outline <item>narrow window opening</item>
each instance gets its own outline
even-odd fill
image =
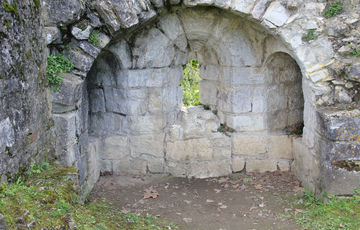
[[[196,106],[200,104],[199,97],[199,81],[201,80],[200,75],[200,68],[198,60],[192,59],[189,63],[185,65],[183,70],[184,76],[184,80],[180,83],[183,88],[183,104],[185,107]]]

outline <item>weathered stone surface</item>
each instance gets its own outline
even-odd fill
[[[74,37],[79,40],[87,40],[90,36],[91,33],[93,29],[92,26],[88,25],[84,30],[75,26],[72,27],[71,32]]]
[[[124,159],[120,160],[115,160],[112,162],[113,166],[113,170],[114,174],[120,175],[125,173],[136,174],[146,174],[147,170],[147,164],[146,160],[140,159],[135,159],[133,160],[129,158]]]
[[[150,0],[153,5],[157,8],[160,8],[164,6],[164,1],[162,0]]]
[[[69,55],[71,60],[74,65],[74,67],[80,70],[80,71],[87,72],[89,71],[94,61],[94,58],[85,54],[85,53],[79,51],[71,50],[70,49]]]
[[[150,116],[129,116],[129,126],[131,133],[136,134],[148,133],[161,131],[164,127],[165,126],[165,122],[162,116],[157,115],[154,115]]]
[[[100,32],[98,35],[99,45],[100,48],[105,48],[110,41],[110,37],[105,34]]]
[[[269,136],[269,156],[272,158],[291,159],[293,159],[293,147],[292,142],[293,144],[293,138],[287,135],[274,136],[270,135],[272,136]]]
[[[97,181],[100,175],[100,156],[101,144],[99,139],[95,138],[91,138],[89,139],[88,148],[88,155],[87,153],[88,159],[88,166],[89,172],[87,182],[87,192],[90,192]]]
[[[198,88],[199,86],[199,97],[200,103],[204,104],[205,105],[216,105],[217,101],[217,89],[216,82],[209,81],[205,80],[201,80],[199,83]]]
[[[118,31],[120,28],[120,23],[117,18],[117,16],[112,9],[111,5],[108,3],[104,1],[96,1],[94,5],[95,5],[95,9],[96,9],[100,16],[108,27],[110,28],[112,32]]]
[[[59,89],[59,90],[51,92],[51,100],[53,104],[53,108],[52,112],[55,113],[61,113],[68,112],[74,110],[77,105],[77,103],[81,100],[82,96],[82,92],[84,85],[84,80],[83,80],[79,77],[75,75],[66,73],[62,74],[63,79],[62,83]]]
[[[266,11],[263,17],[264,19],[273,24],[276,26],[283,26],[290,16],[286,9],[282,5],[279,1],[275,1],[271,3],[269,7]]]
[[[165,134],[163,133],[161,134],[153,134],[136,136],[132,136],[130,139],[130,143],[132,154],[133,155],[137,155],[146,154],[151,155],[158,158],[164,158],[164,142]]]
[[[355,81],[360,82],[360,64],[355,64],[351,65],[348,69],[347,73],[347,77],[350,81],[351,80]]]
[[[234,11],[246,14],[250,14],[252,9],[253,9],[254,5],[256,1],[252,0],[237,0],[231,2],[230,9]]]
[[[191,162],[188,177],[193,178],[191,177],[200,178],[214,177],[225,176],[231,174],[230,162],[228,160],[225,160],[221,161],[215,161],[205,162],[207,161],[199,162]]]
[[[7,147],[11,147],[14,145],[15,141],[15,136],[14,130],[9,118],[5,119],[0,122],[0,153],[2,153]]]
[[[258,155],[266,153],[267,139],[267,137],[263,134],[253,135],[255,134],[235,134],[233,135],[232,136],[232,154],[235,155],[241,156],[248,155],[252,156],[253,155]]]
[[[84,4],[79,0],[66,0],[54,1],[50,0],[43,3],[45,7],[44,8],[44,13],[43,17],[45,18],[46,25],[68,25],[79,19],[84,12],[85,8]]]
[[[106,138],[105,137],[103,144],[103,153],[101,156],[102,159],[115,160],[122,159],[126,157],[130,154],[129,141],[128,137],[124,136],[111,136]]]
[[[233,157],[232,160],[232,172],[238,172],[242,171],[245,167],[245,159],[241,158]]]
[[[246,171],[249,172],[256,172],[263,173],[268,171],[272,172],[277,170],[277,162],[271,159],[259,160],[248,159],[246,162]]]
[[[90,55],[94,58],[96,58],[99,54],[101,50],[97,47],[88,42],[87,42],[81,41],[83,42],[79,42],[79,46],[82,50]]]
[[[271,0],[261,0],[259,1],[255,4],[253,9],[252,12],[252,16],[256,19],[260,19],[264,13],[270,1]]]
[[[187,41],[186,36],[182,27],[181,23],[179,19],[175,14],[173,14],[162,17],[159,22],[159,25],[162,30],[169,39],[174,42],[175,45],[181,50],[186,50],[187,46]]]
[[[109,47],[108,49],[116,55],[121,64],[122,69],[127,69],[132,67],[132,62],[131,51],[128,44],[125,40],[121,40],[121,41],[114,44]]]
[[[44,31],[43,31],[45,39],[47,45],[53,43],[61,43],[61,34],[60,30],[56,27],[44,27]]]
[[[176,141],[173,143],[168,143],[167,148],[167,159],[174,161],[182,161],[197,160],[195,159],[204,161],[211,160],[213,156],[213,152],[211,148],[211,144],[209,140],[204,138],[202,139],[193,139],[182,141]]]
[[[289,160],[279,160],[277,163],[277,167],[278,167],[280,171],[290,171],[291,169],[290,165],[291,161]]]
[[[251,98],[252,91],[250,87],[242,86],[244,87],[239,87],[232,90],[222,91],[219,92],[219,97],[218,95],[219,103],[219,110],[224,111],[222,112],[238,113],[242,113],[251,112],[252,107],[251,104],[252,99]]]
[[[134,65],[138,68],[154,67],[156,68],[169,66],[174,59],[175,51],[171,41],[159,30],[154,28],[137,37],[136,42],[135,40],[135,45],[132,51],[133,55],[134,55],[135,61]]]
[[[226,115],[226,124],[237,131],[258,131],[265,130],[266,125],[265,122],[265,118],[263,114],[258,114],[252,113],[254,114],[240,115]]]

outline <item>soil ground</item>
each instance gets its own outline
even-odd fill
[[[290,172],[278,172],[258,174],[252,173],[241,173],[219,178],[199,179],[176,178],[162,175],[131,175],[105,176],[101,177],[90,196],[90,200],[99,200],[106,201],[122,210],[122,212],[149,213],[177,224],[180,229],[191,230],[262,230],[283,229],[290,230],[301,229],[295,225],[295,220],[284,216],[295,211],[288,207],[288,200],[303,191],[298,182]]]

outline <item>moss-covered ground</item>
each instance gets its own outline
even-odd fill
[[[4,216],[8,229],[92,229],[178,229],[173,224],[162,221],[148,214],[138,215],[129,213],[125,214],[105,203],[87,203],[83,204],[79,202],[79,190],[78,186],[71,178],[76,176],[76,170],[72,168],[66,168],[55,165],[50,165],[45,163],[40,165],[32,165],[32,168],[27,175],[19,178],[17,182],[9,185],[3,184],[0,187],[0,213]]]

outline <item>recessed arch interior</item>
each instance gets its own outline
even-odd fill
[[[302,74],[296,62],[288,53],[292,53],[281,42],[259,25],[241,17],[216,8],[204,7],[196,7],[187,9],[177,8],[164,12],[151,22],[112,42],[96,60],[88,75],[87,81],[89,98],[89,134],[101,141],[101,147],[98,153],[101,163],[101,170],[115,172],[170,173],[176,176],[199,177],[219,176],[243,170],[254,171],[262,171],[261,162],[268,162],[267,170],[288,170],[292,159],[292,149],[282,150],[279,146],[292,142],[283,131],[287,128],[302,122],[303,118]],[[209,106],[212,110],[205,110],[200,106],[187,109],[182,108],[182,66],[195,57],[201,65],[200,102]],[[221,124],[235,132],[231,133],[218,131]]]

